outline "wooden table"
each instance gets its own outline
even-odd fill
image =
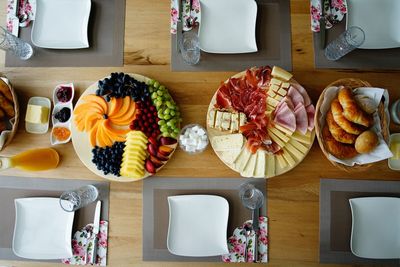
[[[170,65],[169,1],[151,0],[128,0],[125,36],[125,66],[120,68],[2,68],[1,72],[9,78],[19,94],[21,109],[21,114],[25,114],[25,106],[29,97],[38,95],[49,97],[55,85],[65,82],[74,82],[78,94],[84,91],[89,85],[113,71],[139,73],[156,79],[167,86],[183,112],[183,124],[197,122],[205,125],[206,112],[210,99],[220,83],[233,74],[220,72],[208,73],[171,73]],[[336,168],[326,159],[315,140],[314,146],[304,161],[290,173],[268,180],[268,215],[270,219],[270,266],[318,266],[319,244],[319,182],[321,178],[370,179],[398,180],[400,174],[389,170],[385,160],[366,172],[346,173]],[[339,78],[352,77],[364,79],[376,86],[388,89],[392,99],[400,98],[400,77],[398,72],[390,71],[334,71],[314,69],[312,41],[309,18],[309,0],[292,0],[292,46],[294,73],[295,78],[306,87],[315,104],[324,86]],[[142,262],[142,183],[111,183],[109,262],[109,266],[187,266],[187,263],[162,263]],[[239,177],[221,162],[209,147],[204,153],[192,157],[179,150],[158,175],[167,177]],[[49,177],[53,178],[100,179],[85,168],[76,155],[71,143],[56,148],[61,156],[61,164],[57,170],[34,174],[14,170],[6,171],[2,175]],[[11,155],[30,148],[49,147],[49,135],[33,135],[25,133],[23,119],[19,131],[11,145],[1,152],[1,155]],[[0,261],[0,265],[15,266],[51,266],[52,264]],[[1,0],[1,16],[4,22],[6,0]],[[191,266],[219,266],[211,263],[198,263]],[[398,133],[400,128],[392,125],[391,130]]]

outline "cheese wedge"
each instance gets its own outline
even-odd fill
[[[302,152],[304,154],[306,154],[307,153],[309,149],[301,143],[294,139],[292,139],[287,143],[290,144],[298,150]]]
[[[293,167],[296,163],[296,162],[290,154],[291,153],[289,153],[284,149],[283,148],[284,153],[282,154],[284,158],[290,167]]]
[[[293,76],[292,74],[281,68],[277,66],[274,66],[272,70],[271,75],[274,77],[279,78],[285,81],[289,81]]]
[[[282,83],[281,87],[285,89],[288,89],[289,88],[291,84],[289,82],[286,82]]]
[[[218,111],[216,112],[215,123],[215,128],[219,129],[223,129],[221,128],[223,112]]]
[[[239,131],[239,114],[237,113],[232,113],[231,116],[231,124],[230,129],[231,133],[234,133]]]
[[[278,144],[281,148],[285,147],[285,142],[284,142],[273,133],[274,132],[268,131],[268,133],[273,141]]]
[[[270,81],[270,84],[273,85],[278,85],[279,88],[282,83],[282,81],[281,80],[276,78],[272,78]]]
[[[273,98],[277,95],[276,94],[274,91],[270,90],[268,92],[268,96]]]
[[[276,100],[280,102],[283,98],[283,97],[279,95],[275,95],[273,98]]]
[[[264,150],[260,149],[258,149],[256,155],[257,155],[256,164],[253,175],[253,177],[257,178],[261,178],[265,177],[266,158],[266,154]]]
[[[223,112],[221,126],[222,130],[228,130],[230,129],[231,121],[231,113],[227,112]]]
[[[242,150],[239,155],[234,161],[234,169],[238,171],[238,172],[242,172],[246,166],[250,158],[251,154],[251,152],[245,147],[243,147]]]
[[[228,164],[228,165],[232,165],[237,157],[238,157],[241,151],[240,149],[236,149],[238,150],[223,151],[219,151],[218,154],[222,161]]]
[[[265,176],[268,178],[275,176],[276,171],[275,159],[275,155],[266,155],[266,161],[265,172]]]
[[[294,132],[284,127],[279,124],[275,124],[274,127],[279,130],[285,133],[286,135],[291,136],[292,136],[292,135]]]
[[[276,93],[280,88],[280,85],[276,84],[271,84],[269,90]]]
[[[310,145],[311,143],[311,133],[312,132],[308,131],[305,136],[297,131],[296,130],[292,136],[292,138],[299,142],[303,143],[307,145]]]
[[[239,150],[242,148],[244,141],[244,137],[242,134],[238,133],[239,134],[232,134],[216,136],[211,139],[212,147],[213,147],[215,151],[224,151]]]
[[[278,154],[280,155],[276,155],[277,162],[277,166],[281,169],[285,169],[288,165],[282,154]]]
[[[257,153],[253,154],[252,153],[249,159],[248,162],[245,167],[240,173],[243,177],[253,177],[254,172],[256,167],[257,157]]]
[[[276,99],[269,97],[267,99],[267,104],[268,104],[274,107],[274,108],[278,105],[279,101],[276,100]]]
[[[275,128],[269,128],[268,130],[278,137],[284,142],[287,143],[290,139],[290,137],[289,137],[284,133]]]
[[[215,121],[216,113],[217,111],[213,109],[211,109],[209,113],[208,119],[208,123],[207,121],[209,127],[214,128],[215,126]]]
[[[247,119],[245,114],[243,113],[239,113],[239,127],[245,125],[247,123]]]
[[[287,92],[285,89],[281,88],[277,91],[278,94],[282,96],[286,96]]]
[[[284,149],[284,151],[288,152],[289,153],[295,158],[298,160],[302,160],[304,157],[304,153],[295,148],[291,143],[287,143]]]

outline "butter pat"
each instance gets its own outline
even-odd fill
[[[38,105],[28,104],[27,109],[25,120],[27,122],[34,124],[44,124],[48,123],[49,109],[49,108],[42,106]]]

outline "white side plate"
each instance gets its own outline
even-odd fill
[[[168,197],[169,209],[169,224],[167,242],[168,250],[173,254],[181,256],[202,257],[211,256],[215,256],[229,253],[227,245],[227,228],[229,212],[229,205],[226,199],[218,196],[208,195],[183,195]]]
[[[19,257],[31,259],[57,259],[68,258],[72,256],[71,240],[72,238],[72,229],[74,217],[74,212],[66,212],[60,206],[58,198],[23,198],[19,199],[15,199],[15,205],[16,213],[15,224],[12,248],[14,253]]]
[[[380,259],[389,259],[400,258],[400,198],[384,197],[367,197],[363,198],[354,198],[349,200],[352,214],[351,252],[355,255],[363,258]]]
[[[200,49],[209,53],[220,53],[224,54],[235,53],[248,53],[257,52],[256,35],[256,31],[257,5],[255,1],[251,0],[200,0],[201,6],[201,20],[199,34]]]
[[[91,0],[37,0],[37,11],[32,31],[32,42],[36,47],[59,49],[76,49],[89,47],[88,38],[88,23],[90,14],[91,4]]]
[[[396,0],[348,0],[347,28],[353,26],[357,26],[363,29],[365,33],[365,43],[359,48],[368,49],[380,49],[400,47],[400,15],[399,17],[400,9],[400,1]]]

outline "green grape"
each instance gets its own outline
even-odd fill
[[[174,110],[171,110],[170,113],[171,116],[175,116],[176,114]]]
[[[156,81],[154,79],[150,79],[152,80],[149,80],[147,84],[151,86],[153,86],[154,85]]]
[[[163,113],[165,115],[171,114],[170,113],[170,112],[169,108],[166,108]]]
[[[164,119],[167,120],[168,120],[172,117],[168,114],[166,115],[164,115]]]
[[[157,90],[157,94],[160,96],[164,95],[163,94],[163,92],[159,90]]]
[[[170,119],[167,123],[168,126],[172,128],[173,125],[174,127],[174,122],[171,120]]]
[[[166,89],[167,88],[163,85],[160,85],[159,88],[159,90],[161,90],[165,91]]]
[[[178,128],[174,128],[174,130],[172,130],[176,133],[179,133],[180,131],[180,129]]]
[[[152,99],[156,99],[158,96],[156,92],[153,92],[151,96]]]
[[[165,125],[166,121],[165,123],[165,120],[160,120],[159,122],[158,120],[158,125],[163,126],[161,125]]]
[[[179,132],[178,133],[174,132],[170,134],[170,137],[177,139]]]
[[[163,126],[160,126],[160,131],[162,132],[166,132],[168,129],[169,128],[165,125],[161,125]]]
[[[153,87],[157,89],[158,87],[159,89],[160,83],[157,81],[155,81],[153,85]]]
[[[162,101],[158,100],[157,99],[155,104],[157,108],[161,107],[162,103],[163,105]]]
[[[163,132],[162,135],[164,137],[170,137],[170,134],[167,132]]]

